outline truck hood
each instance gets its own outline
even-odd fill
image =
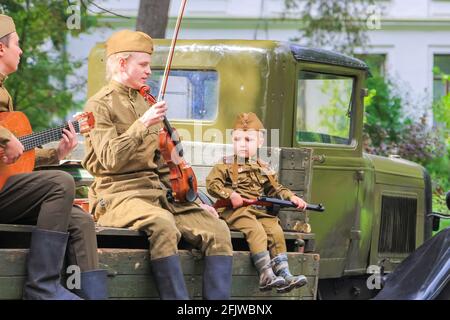
[[[366,154],[364,156],[370,160],[373,165],[375,176],[375,183],[394,185],[424,188],[424,168],[416,163],[404,159],[391,157],[390,158]]]

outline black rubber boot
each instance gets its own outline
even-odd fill
[[[68,237],[68,233],[40,229],[36,229],[32,232],[31,243],[27,261],[27,271],[28,273],[23,292],[23,299],[32,300],[81,300],[81,298],[69,291],[61,285],[61,269],[63,265]]]
[[[287,285],[284,279],[275,275],[272,269],[269,252],[265,251],[260,253],[252,255],[252,259],[255,266],[258,271],[260,279],[259,280],[259,287],[260,291],[268,291],[274,288],[276,288]]]
[[[203,298],[207,300],[226,300],[230,299],[231,292],[232,274],[232,256],[205,256],[205,262],[203,276]]]
[[[288,258],[286,254],[278,254],[272,261],[273,270],[277,276],[280,276],[285,279],[286,285],[277,288],[277,293],[286,293],[296,288],[299,288],[307,284],[307,279],[304,275],[294,276],[290,273],[288,265]]]
[[[161,300],[188,300],[189,298],[184,279],[179,257],[178,255],[175,255],[167,257],[153,260],[151,262],[153,273],[158,289]]]
[[[81,273],[81,285],[80,289],[73,290],[76,294],[84,299],[91,300],[104,300],[108,299],[107,273],[107,270],[98,269],[100,270],[94,270]]]

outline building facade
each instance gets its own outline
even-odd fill
[[[363,49],[356,49],[355,55],[363,54],[364,58],[375,58],[381,71],[401,87],[403,92],[408,92],[409,99],[419,99],[427,102],[423,107],[425,112],[434,95],[436,98],[450,91],[450,83],[442,80],[441,75],[432,71],[438,69],[450,75],[450,0],[384,0],[378,2],[371,10],[371,19],[367,23],[368,46]],[[190,39],[265,39],[287,41],[297,38],[301,35],[299,20],[294,19],[280,19],[285,11],[284,0],[190,0],[186,8],[185,16],[179,38]],[[105,15],[101,20],[103,26],[93,32],[69,40],[69,49],[76,58],[87,58],[90,50],[96,43],[106,40],[115,30],[135,27],[139,4],[139,0],[121,1],[117,0],[95,1],[100,7],[129,18],[124,18],[112,15]],[[181,0],[172,0],[169,14],[170,18],[165,37],[171,38],[179,5]],[[99,8],[91,6],[92,11],[102,12]],[[78,71],[87,75],[86,67]],[[80,98],[86,92],[78,94]],[[417,113],[415,108],[411,113]]]

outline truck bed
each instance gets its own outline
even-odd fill
[[[108,280],[110,299],[159,299],[158,293],[151,274],[150,261],[147,238],[144,233],[127,229],[96,227],[99,250],[100,267],[108,270]],[[267,292],[259,292],[257,272],[251,261],[250,255],[242,232],[231,231],[234,250],[233,269],[232,299],[296,299],[311,300],[316,298],[319,269],[319,254],[297,252],[305,247],[299,247],[296,240],[301,239],[305,240],[312,239],[315,235],[292,232],[285,232],[289,252],[288,253],[290,267],[292,274],[305,274],[308,279],[308,285],[285,294],[277,294],[274,290]],[[28,252],[30,233],[35,226],[0,224],[0,299],[21,299],[23,286],[26,274],[26,257]],[[192,248],[182,240],[179,245],[182,267],[190,297],[196,299],[202,299],[202,275],[203,267],[202,256],[198,250]]]

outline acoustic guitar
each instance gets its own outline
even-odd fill
[[[0,190],[1,190],[9,177],[18,174],[32,172],[35,165],[35,148],[54,141],[59,141],[62,137],[63,129],[69,129],[68,124],[38,132],[33,133],[29,120],[24,113],[16,111],[12,112],[0,112],[0,125],[6,128],[15,135],[24,147],[24,152],[20,158],[13,164],[7,165],[0,160]],[[94,127],[95,121],[92,112],[85,112],[74,117],[74,121],[71,121],[76,133],[86,133]],[[4,150],[0,147],[0,159],[4,156]]]

